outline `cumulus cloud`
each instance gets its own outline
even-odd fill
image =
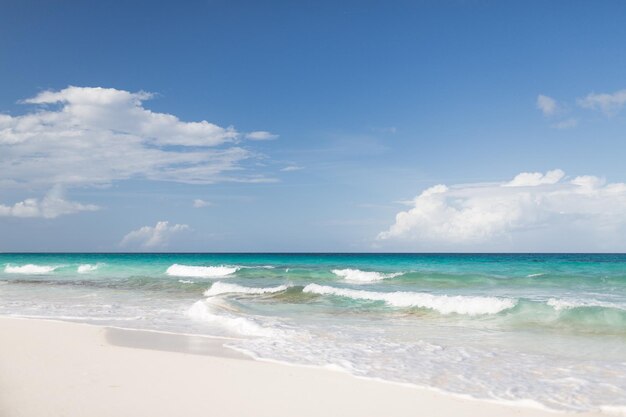
[[[256,131],[245,134],[245,138],[251,140],[270,140],[277,139],[279,136],[266,131]]]
[[[510,181],[498,183],[459,185],[455,186],[437,185],[425,190],[413,200],[411,209],[398,213],[394,224],[387,230],[379,234],[378,240],[400,239],[455,244],[486,242],[496,240],[503,237],[512,238],[516,232],[541,229],[547,232],[576,230],[588,236],[593,234],[602,238],[626,225],[626,183],[606,184],[602,178],[591,176],[579,176],[566,181],[564,171],[554,170],[546,173],[521,173]]]
[[[201,199],[195,199],[193,202],[193,207],[196,208],[202,208],[207,207],[212,205],[212,203]]]
[[[539,94],[537,98],[536,103],[537,108],[546,116],[550,116],[556,113],[558,108],[556,100],[548,96]]]
[[[64,199],[63,193],[60,187],[54,187],[43,199],[31,198],[26,199],[11,206],[0,204],[0,216],[27,217],[39,217],[51,219],[63,215],[71,214],[83,211],[94,211],[99,209],[98,205],[84,204],[78,202],[68,201]]]
[[[611,93],[589,93],[586,97],[578,99],[577,102],[581,107],[589,109],[599,110],[603,112],[607,115],[613,115],[622,109],[622,108],[626,103],[626,89]]]
[[[544,174],[537,172],[524,172],[517,175],[510,181],[501,185],[512,187],[534,186],[546,184],[554,184],[560,181],[565,175],[563,171],[559,169],[548,171]]]
[[[189,226],[185,224],[180,224],[170,225],[168,221],[158,221],[155,226],[144,226],[125,235],[119,245],[123,247],[134,247],[142,249],[159,249],[167,247],[171,237],[185,231],[190,230]]]
[[[37,109],[20,116],[0,115],[0,183],[7,184],[50,187],[59,184],[66,186],[90,186],[110,183],[115,180],[138,179],[204,184],[222,181],[259,181],[259,175],[247,175],[241,164],[255,155],[237,144],[243,136],[232,127],[221,127],[204,120],[197,122],[186,122],[171,114],[154,112],[144,107],[142,103],[153,95],[145,92],[134,93],[113,88],[69,87],[58,91],[45,91],[22,103],[37,105]]]

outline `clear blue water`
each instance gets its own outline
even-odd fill
[[[258,358],[341,369],[356,375],[430,387],[457,394],[569,411],[608,410],[626,406],[626,255],[605,254],[539,255],[511,254],[31,254],[0,254],[0,314],[5,316],[40,317],[133,328],[229,337],[228,345]]]

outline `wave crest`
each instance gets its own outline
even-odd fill
[[[32,274],[44,274],[52,272],[58,268],[58,266],[38,265],[32,264],[28,264],[20,266],[14,266],[7,264],[4,270],[7,273]]]
[[[595,300],[580,300],[564,299],[550,298],[547,302],[547,304],[557,311],[566,310],[577,308],[587,308],[592,307],[607,308],[621,310],[626,310],[626,306],[621,304],[610,302]]]
[[[496,314],[502,311],[512,308],[517,304],[517,300],[505,298],[473,296],[459,296],[435,295],[427,293],[407,292],[375,292],[331,287],[314,284],[310,284],[303,288],[303,292],[324,295],[332,295],[350,298],[358,300],[381,301],[394,307],[415,307],[435,310],[442,314],[449,314],[454,313],[458,314],[473,315]]]
[[[228,276],[236,272],[240,269],[239,267],[223,266],[193,266],[177,264],[173,264],[166,270],[166,274],[171,276],[203,278],[211,278]]]
[[[243,317],[233,317],[217,314],[209,303],[205,301],[197,301],[188,309],[187,314],[190,318],[201,321],[213,323],[219,325],[237,333],[244,335],[270,337],[277,335],[277,331],[270,328],[265,328],[251,320]]]
[[[264,294],[281,292],[287,290],[289,287],[286,285],[281,285],[273,287],[263,287],[259,288],[253,287],[247,287],[235,284],[219,282],[215,282],[209,289],[204,292],[204,295],[208,297],[228,293],[257,294]]]
[[[98,269],[100,265],[101,264],[82,264],[78,266],[77,271],[79,273],[87,273],[92,272]]]
[[[347,281],[358,283],[363,283],[374,282],[403,275],[403,273],[387,273],[387,274],[371,271],[363,271],[356,269],[337,269],[330,271],[334,274],[345,279]]]

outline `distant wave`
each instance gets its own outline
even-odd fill
[[[359,300],[382,301],[394,307],[417,307],[435,310],[442,314],[449,314],[453,313],[471,315],[496,314],[502,311],[512,308],[517,304],[517,300],[513,299],[492,297],[435,295],[427,293],[407,292],[377,292],[339,288],[314,284],[310,284],[303,288],[303,292],[324,295],[332,295],[350,298]]]
[[[215,282],[209,289],[204,292],[204,296],[214,296],[227,293],[259,294],[275,293],[284,291],[290,288],[286,285],[281,285],[273,287],[247,287],[235,284],[219,282]]]
[[[241,267],[221,266],[191,266],[187,265],[173,264],[167,269],[166,274],[172,276],[185,277],[208,278],[222,277],[230,275],[238,271]]]
[[[82,264],[78,266],[77,271],[79,273],[87,273],[92,272],[98,269],[101,264]]]
[[[356,269],[337,269],[330,271],[334,274],[345,279],[347,281],[358,283],[366,283],[379,281],[384,279],[393,278],[404,274],[402,273],[390,273],[386,274],[377,272],[369,271],[363,271]]]
[[[32,264],[28,264],[20,266],[14,266],[7,264],[4,270],[7,273],[30,274],[44,274],[52,272],[59,267],[58,266],[38,265]]]
[[[590,299],[588,300],[564,299],[550,298],[546,303],[557,311],[572,309],[577,308],[590,307],[609,308],[611,309],[626,310],[626,305],[603,301]]]
[[[529,278],[537,277],[545,275],[545,273],[532,273],[534,274],[530,274],[525,277]]]
[[[251,320],[243,317],[233,317],[217,314],[212,306],[205,301],[197,301],[188,309],[187,314],[190,318],[201,321],[214,323],[237,333],[244,335],[269,337],[278,336],[278,330],[263,327]]]
[[[275,269],[275,266],[269,265],[260,265],[258,266],[238,266],[239,268],[244,269]]]

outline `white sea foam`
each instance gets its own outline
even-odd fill
[[[530,274],[525,277],[529,278],[537,277],[545,275],[545,273],[532,273],[534,274]]]
[[[4,270],[7,273],[32,274],[44,274],[52,272],[59,267],[58,266],[38,265],[32,264],[28,264],[20,266],[14,266],[7,264]]]
[[[232,274],[238,271],[241,267],[231,266],[191,266],[187,265],[173,264],[167,269],[166,274],[173,276],[203,278],[211,278],[224,277]]]
[[[601,412],[608,415],[615,416],[619,416],[623,417],[626,416],[626,405],[614,406],[604,405],[606,406],[601,406],[599,407]]]
[[[78,266],[77,271],[79,273],[87,273],[92,272],[98,269],[101,264],[82,264]]]
[[[204,292],[204,296],[214,296],[227,293],[257,294],[262,294],[275,293],[284,291],[288,289],[288,285],[281,285],[273,287],[247,287],[235,284],[220,282],[215,282],[209,289]]]
[[[310,284],[303,288],[303,292],[324,295],[332,295],[361,300],[382,301],[394,307],[415,307],[432,309],[444,314],[449,314],[453,313],[471,315],[494,314],[512,308],[517,304],[517,300],[513,299],[492,297],[435,295],[427,293],[407,292],[376,292],[332,287],[315,284]]]
[[[205,301],[197,301],[187,310],[187,315],[193,319],[201,321],[214,323],[227,329],[243,335],[270,337],[277,336],[277,330],[263,327],[251,320],[243,317],[232,317],[221,314],[217,314],[214,307]]]
[[[334,274],[345,279],[347,281],[358,283],[367,283],[379,281],[384,279],[393,278],[404,274],[402,273],[383,273],[371,271],[363,271],[356,269],[337,269],[330,271]]]
[[[612,308],[617,309],[626,310],[626,305],[592,299],[581,300],[573,299],[564,299],[550,298],[546,303],[557,311],[583,307],[591,307]]]
[[[192,284],[195,282],[191,280],[178,280],[179,283],[188,284]]]

